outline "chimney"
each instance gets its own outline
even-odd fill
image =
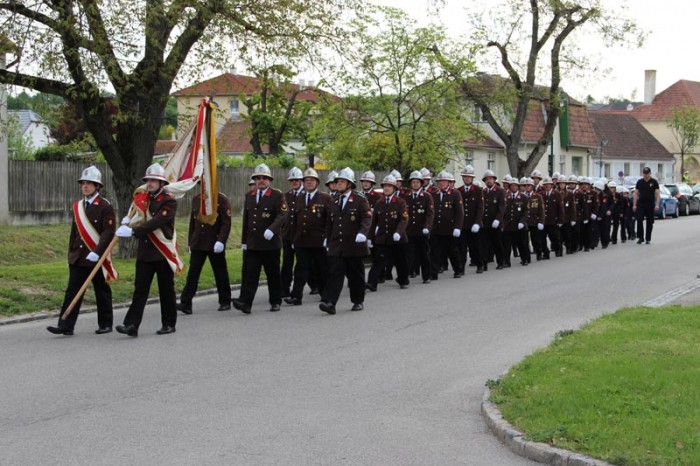
[[[629,103],[626,108],[627,111],[633,111],[634,109],[634,107],[632,103]]]
[[[299,79],[299,85],[302,90],[306,87],[305,86],[306,83],[304,79]]]
[[[237,70],[235,66],[232,66],[230,70],[230,74],[235,75],[237,75]]]
[[[313,80],[308,80],[308,87],[309,87],[313,88],[315,85],[315,81]]]
[[[644,105],[651,105],[655,97],[656,79],[656,70],[645,70]]]

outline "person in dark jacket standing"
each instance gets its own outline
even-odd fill
[[[477,267],[476,273],[483,273],[484,261],[482,257],[482,248],[481,231],[483,227],[483,216],[484,208],[483,189],[473,183],[475,175],[475,170],[471,165],[467,165],[462,173],[462,178],[464,185],[457,189],[463,200],[464,218],[460,240],[460,258],[462,262],[462,269],[465,270],[467,262],[467,253],[470,260],[470,264]]]
[[[406,229],[408,240],[408,258],[409,270],[416,274],[420,273],[424,283],[429,283],[431,271],[429,237],[434,220],[434,208],[433,197],[422,188],[423,174],[418,171],[414,171],[409,175],[410,190],[405,196],[409,218]]]
[[[69,278],[57,326],[46,327],[49,332],[60,335],[73,335],[75,324],[79,314],[82,298],[77,303],[68,317],[64,320],[64,314],[93,269],[95,265],[114,237],[115,231],[115,212],[109,201],[100,195],[100,190],[103,186],[101,179],[101,172],[92,165],[84,170],[79,180],[83,197],[73,205],[73,222],[71,228],[68,250]],[[108,256],[101,270],[96,273],[92,280],[95,293],[97,308],[98,328],[94,333],[103,334],[111,332],[113,323],[112,294],[109,280],[118,278]]]
[[[547,238],[556,257],[561,257],[563,254],[563,248],[559,229],[564,222],[564,204],[562,196],[554,187],[553,180],[547,176],[542,180],[541,184],[543,188],[541,193],[545,208],[544,229],[541,234],[542,255],[542,259],[547,260],[550,258],[550,248],[548,247]]]
[[[176,329],[177,314],[174,281],[174,273],[182,271],[183,265],[177,253],[176,243],[175,222],[177,203],[174,197],[165,191],[164,187],[168,184],[163,167],[156,162],[148,168],[143,179],[147,187],[147,205],[142,213],[146,223],[138,223],[132,228],[125,224],[126,219],[122,221],[122,225],[115,234],[123,238],[133,236],[138,239],[138,244],[135,277],[135,287],[131,305],[124,319],[124,324],[116,327],[116,331],[136,338],[142,319],[144,310],[154,275],[157,275],[161,312],[162,328],[155,333],[160,335],[174,333]]]
[[[633,212],[635,213],[637,222],[637,244],[641,244],[646,240],[646,244],[650,244],[651,240],[655,211],[659,209],[660,203],[660,188],[657,180],[651,177],[651,169],[648,167],[643,167],[643,177],[637,181],[635,190],[633,194]],[[646,233],[644,227],[644,220],[646,220]]]
[[[336,187],[338,195],[331,207],[328,219],[326,245],[328,249],[329,275],[319,308],[329,314],[335,314],[337,302],[341,293],[345,277],[347,277],[353,311],[360,311],[364,309],[365,287],[365,276],[363,258],[369,254],[367,241],[371,225],[372,217],[368,201],[362,194],[354,191],[355,183],[355,176],[353,170],[346,166],[336,177]]]
[[[611,219],[612,223],[611,244],[617,244],[618,236],[618,231],[620,231],[620,225],[623,224],[623,228],[619,235],[624,243],[626,240],[626,233],[624,227],[624,200],[621,192],[618,191],[617,185],[614,181],[608,182],[608,187],[611,197],[614,199]]]
[[[302,182],[303,176],[301,169],[294,167],[289,170],[287,179],[291,189],[284,194],[286,203],[288,208],[288,214],[282,230],[281,235],[283,245],[282,252],[282,263],[280,275],[282,295],[283,298],[290,296],[290,290],[294,274],[296,256],[293,244],[294,233],[293,228],[295,221],[294,217],[295,213],[295,203],[300,197],[303,190]]]
[[[253,301],[258,288],[261,269],[264,269],[267,279],[270,308],[270,312],[279,312],[282,299],[281,295],[280,272],[280,252],[282,245],[280,234],[287,217],[288,209],[283,193],[269,186],[273,179],[270,169],[266,164],[261,164],[256,167],[252,176],[256,183],[256,189],[247,194],[244,203],[242,233],[242,249],[246,251],[246,265],[243,271],[244,281],[239,297],[232,300],[233,307],[246,314],[250,314]]]
[[[534,191],[535,187],[534,180],[524,177],[520,179],[521,187],[525,186],[525,191],[524,195],[528,198],[528,217],[527,228],[529,235],[537,261],[543,260],[543,247],[542,242],[547,240],[543,235],[545,228],[544,224],[545,216],[545,204],[542,195]],[[527,262],[530,263],[530,258]]]
[[[523,194],[519,192],[519,181],[514,178],[510,181],[509,192],[506,196],[506,204],[504,214],[504,222],[503,226],[504,236],[504,247],[506,254],[504,260],[504,267],[511,267],[510,254],[512,246],[515,245],[519,253],[522,265],[527,266],[530,262],[530,253],[527,241],[528,203],[528,198]]]
[[[193,197],[189,228],[188,244],[190,252],[190,261],[186,283],[181,293],[177,309],[186,314],[192,314],[192,300],[197,290],[201,271],[208,258],[215,278],[219,305],[218,311],[228,311],[231,307],[231,291],[225,250],[227,241],[230,233],[232,212],[229,199],[222,193],[217,194],[217,211],[215,223],[212,225],[200,218],[201,204],[201,192]]]
[[[435,207],[435,216],[431,233],[431,280],[438,280],[439,266],[448,257],[454,273],[453,278],[461,278],[464,273],[459,255],[457,242],[461,236],[461,232],[464,219],[464,211],[462,197],[458,191],[450,189],[450,182],[455,177],[444,169],[436,177],[438,189],[432,194]]]
[[[497,177],[493,171],[487,170],[482,179],[486,184],[484,191],[484,213],[483,218],[484,230],[482,233],[483,246],[482,253],[484,260],[484,271],[488,270],[487,266],[488,258],[495,254],[498,269],[504,269],[504,251],[502,239],[502,225],[505,208],[505,190],[496,184]],[[510,257],[510,249],[507,253]]]

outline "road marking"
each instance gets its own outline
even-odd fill
[[[679,287],[652,299],[642,304],[642,306],[651,307],[661,307],[674,301],[682,296],[691,292],[700,287],[700,275],[697,278]]]

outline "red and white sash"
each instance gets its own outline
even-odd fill
[[[73,204],[73,212],[78,231],[82,240],[92,252],[96,249],[100,239],[100,235],[90,221],[85,212],[84,202],[78,201]],[[110,251],[105,259],[101,268],[107,282],[118,279],[118,274],[112,263],[112,256]]]
[[[149,237],[158,250],[164,257],[174,273],[181,273],[184,269],[184,264],[179,255],[178,254],[176,244],[177,238],[176,231],[173,231],[173,239],[168,239],[166,238],[161,228],[159,228],[153,231],[147,233]],[[146,221],[152,220],[152,216],[148,208],[145,209]]]

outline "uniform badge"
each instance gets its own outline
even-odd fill
[[[521,206],[518,206],[517,210],[520,211],[522,210]]]
[[[162,214],[163,216],[167,216],[168,212],[167,210],[163,210]]]
[[[230,209],[228,209],[226,213],[228,217],[231,217],[232,215],[232,213]]]
[[[351,221],[355,221],[356,219],[355,215],[353,215],[350,217]]]

